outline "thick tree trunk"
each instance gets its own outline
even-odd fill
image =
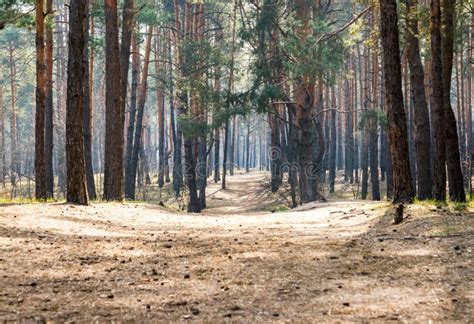
[[[121,96],[121,77],[120,56],[118,36],[117,0],[104,0],[105,8],[106,50],[105,49],[106,81],[106,119],[104,169],[104,199],[110,201],[114,200],[119,201],[123,200],[123,124]]]
[[[403,102],[402,81],[400,55],[399,33],[398,28],[397,6],[395,0],[380,0],[381,12],[381,32],[383,55],[383,64],[385,76],[385,88],[388,113],[390,145],[390,151],[392,159],[393,175],[393,190],[394,192],[393,203],[403,203],[412,202],[414,198],[414,190],[410,170],[407,131],[407,124]]]
[[[433,186],[431,162],[430,155],[431,157],[431,137],[429,113],[426,98],[424,83],[424,71],[420,54],[418,24],[417,14],[418,8],[418,0],[410,0],[407,5],[408,26],[407,35],[407,52],[408,62],[410,70],[411,95],[414,108],[414,130],[417,184],[418,190],[418,198],[422,200],[433,198]]]
[[[454,20],[456,0],[442,0],[443,11],[442,20],[443,32],[441,44],[442,50],[442,74],[444,105],[444,124],[446,144],[446,155],[449,185],[449,194],[451,201],[458,202],[465,202],[466,200],[460,156],[459,145],[459,139],[455,115],[451,105],[451,79],[453,66],[454,44]]]
[[[76,204],[87,205],[88,201],[86,182],[84,154],[84,149],[82,121],[84,105],[83,100],[84,96],[85,84],[89,81],[85,79],[86,62],[84,59],[86,48],[86,21],[88,13],[88,0],[83,1],[75,1],[71,2],[69,11],[70,19],[68,68],[66,128],[66,147],[67,181],[67,202]]]
[[[46,181],[46,169],[45,146],[45,126],[46,92],[47,70],[45,62],[44,25],[45,20],[44,9],[44,0],[36,0],[36,70],[36,103],[35,126],[35,196],[37,200],[46,200],[48,196],[47,194]]]
[[[432,90],[432,121],[434,144],[434,164],[433,168],[434,180],[434,199],[444,202],[446,199],[446,135],[445,129],[446,125],[444,103],[443,86],[442,57],[441,44],[442,40],[441,33],[441,13],[440,0],[431,0],[431,24],[430,28],[431,38],[431,50],[432,60],[431,64]]]

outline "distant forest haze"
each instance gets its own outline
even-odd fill
[[[471,198],[474,144],[472,122],[473,94],[474,2],[467,0],[394,0],[362,1],[300,0],[288,1],[266,0],[201,1],[181,0],[91,0],[79,1],[53,0],[0,0],[0,196],[1,201],[65,199],[69,203],[85,205],[92,201],[155,201],[197,214],[207,208],[206,186],[215,181],[225,190],[230,177],[258,171],[268,172],[269,190],[284,197],[288,208],[337,198],[389,200],[398,205],[420,200],[463,202]]]

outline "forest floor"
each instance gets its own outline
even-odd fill
[[[408,207],[405,222],[397,226],[392,225],[392,208],[386,203],[351,201],[337,201],[307,205],[286,213],[271,209],[275,200],[264,184],[265,175],[257,173],[228,178],[229,190],[223,191],[216,185],[209,185],[209,209],[202,216],[172,212],[159,206],[135,203],[123,204],[94,204],[88,207],[77,207],[58,203],[0,206],[0,321],[124,321],[263,322],[404,321],[418,322],[431,320],[468,322],[474,320],[474,216],[472,209],[463,210],[419,204]]]

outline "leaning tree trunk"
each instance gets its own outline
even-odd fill
[[[105,26],[106,34],[105,38],[106,46],[105,54],[106,86],[106,119],[104,169],[104,199],[111,201],[115,200],[119,201],[123,200],[123,123],[121,97],[121,82],[120,55],[118,37],[118,29],[117,0],[104,0],[105,4]]]
[[[36,0],[36,86],[36,103],[35,126],[35,197],[39,200],[46,200],[48,196],[47,194],[46,181],[46,169],[45,146],[45,116],[46,92],[47,70],[45,62],[44,26],[45,19],[44,10],[44,0]]]
[[[385,76],[385,89],[388,114],[390,146],[390,152],[392,157],[393,187],[393,203],[399,203],[413,202],[414,197],[414,190],[410,170],[406,118],[403,103],[402,80],[400,54],[399,33],[398,26],[397,5],[395,0],[380,0],[381,12],[381,35],[383,54],[383,64]]]
[[[82,123],[83,111],[84,107],[83,103],[85,83],[89,81],[85,79],[86,62],[84,59],[86,44],[86,21],[88,13],[88,0],[83,1],[72,1],[70,5],[69,40],[68,46],[69,48],[67,80],[66,129],[66,153],[67,175],[67,202],[84,205],[88,205],[88,199],[86,185],[85,165],[84,158],[84,147]]]
[[[459,145],[459,137],[457,129],[456,119],[451,104],[451,78],[453,66],[454,40],[454,20],[456,0],[442,0],[443,14],[443,19],[442,24],[443,28],[443,32],[441,44],[442,50],[442,76],[444,103],[444,123],[447,155],[446,155],[449,185],[449,194],[451,201],[460,202],[465,202],[466,200],[460,156]]]

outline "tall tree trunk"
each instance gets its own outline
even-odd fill
[[[424,71],[420,55],[418,23],[418,0],[410,0],[407,4],[407,15],[408,19],[407,26],[407,54],[410,71],[411,95],[414,108],[414,121],[415,127],[414,131],[415,145],[416,171],[418,192],[418,198],[422,200],[433,198],[433,187],[431,159],[427,157],[431,157],[431,137],[429,113],[426,98],[424,83]]]
[[[446,134],[445,129],[445,119],[444,98],[443,91],[444,91],[442,79],[443,78],[442,63],[441,11],[440,0],[431,0],[431,24],[430,28],[431,38],[431,52],[432,60],[431,64],[432,90],[432,123],[434,143],[434,164],[433,168],[434,180],[434,199],[444,202],[446,199],[446,147],[445,138]]]
[[[378,135],[379,121],[377,117],[377,120],[371,120],[369,123],[369,160],[371,184],[372,200],[377,201],[381,200],[379,177],[379,162],[378,157],[379,153],[378,144]],[[377,47],[372,50],[372,66],[371,77],[372,77],[371,110],[381,109],[378,107],[379,99],[378,92],[379,88],[378,85],[379,77],[378,79],[379,71],[379,52]],[[372,25],[375,31],[377,30],[378,18],[377,12],[373,10]]]
[[[279,188],[282,183],[282,175],[281,164],[282,152],[280,140],[280,129],[279,110],[276,104],[273,113],[269,113],[269,121],[271,128],[271,185],[271,190],[273,193],[277,192]]]
[[[84,155],[84,149],[82,121],[84,105],[83,100],[84,96],[85,84],[89,81],[85,78],[86,62],[84,59],[86,51],[86,30],[87,26],[86,21],[88,14],[88,0],[83,1],[72,1],[70,5],[70,26],[68,47],[69,47],[67,96],[66,131],[67,188],[67,202],[76,204],[87,205],[88,201],[86,182]]]
[[[46,200],[48,196],[46,186],[46,169],[45,146],[45,121],[46,91],[47,71],[45,61],[44,27],[45,18],[44,11],[44,0],[36,0],[36,57],[36,104],[35,127],[35,196],[37,200]]]
[[[136,123],[130,169],[130,173],[126,174],[126,180],[125,195],[126,199],[135,200],[135,189],[140,148],[143,145],[142,140],[142,133],[144,113],[148,83],[147,84],[151,49],[151,44],[153,33],[153,27],[149,26],[147,34],[145,53],[144,63],[141,83],[140,84],[138,94],[138,99]]]
[[[246,173],[249,173],[250,171],[250,133],[251,135],[250,126],[250,119],[247,119],[247,126],[246,139],[245,148],[246,152],[245,157],[245,165]]]
[[[338,112],[337,117],[337,170],[341,171],[344,170],[344,148],[343,139],[344,141],[343,132],[343,118],[344,114]],[[342,80],[338,83],[337,98],[337,102],[336,106],[341,110],[343,106],[343,84]]]
[[[334,86],[331,89],[331,100],[332,104],[331,105],[332,111],[329,112],[330,116],[329,122],[330,126],[329,151],[329,157],[328,161],[329,171],[329,192],[334,194],[335,190],[336,166],[337,141],[337,115],[336,108],[337,110],[336,100],[336,96]]]
[[[131,172],[131,166],[133,146],[133,141],[135,128],[137,100],[137,91],[139,79],[140,64],[139,57],[140,55],[139,50],[139,46],[136,33],[132,35],[132,72],[130,104],[130,110],[128,119],[127,136],[125,156],[125,189],[131,185],[129,183],[132,179],[128,176]]]
[[[393,181],[392,164],[390,150],[390,140],[388,134],[388,129],[382,129],[381,136],[381,150],[380,154],[381,158],[381,169],[385,172],[386,190],[386,194],[388,199],[393,198]],[[382,68],[381,79],[381,83],[382,85],[380,91],[380,108],[384,113],[388,114],[386,103],[385,87],[384,86],[385,80],[385,76]]]
[[[234,89],[234,72],[235,62],[236,40],[237,9],[238,5],[237,0],[234,0],[233,19],[232,26],[232,38],[231,61],[227,90],[230,94]],[[222,183],[222,189],[226,189],[226,177],[228,166],[229,145],[230,129],[230,117],[226,116],[225,124],[224,145],[223,160]],[[228,97],[226,101],[226,113],[228,114],[231,107],[230,97]]]
[[[49,198],[53,198],[54,194],[54,182],[53,159],[53,150],[54,146],[53,141],[54,124],[53,97],[53,41],[54,43],[52,22],[47,23],[45,28],[46,34],[45,62],[46,66],[46,95],[45,118],[45,176],[47,196]],[[53,12],[53,0],[46,0],[46,7],[47,15],[51,15]]]
[[[121,87],[121,95],[122,123],[126,122],[125,121],[125,116],[126,104],[128,81],[128,76],[130,61],[130,52],[132,35],[133,31],[135,10],[134,9],[134,0],[124,0],[122,18],[122,28],[120,50],[120,59]]]
[[[160,189],[164,186],[165,168],[165,154],[166,156],[165,147],[165,99],[163,90],[159,79],[156,79],[157,97],[157,109],[158,121],[157,125],[158,129],[158,142],[159,140],[158,149],[158,185]],[[159,61],[160,46],[158,44],[155,47],[155,73],[162,74],[161,67]],[[161,46],[163,48],[165,46]]]
[[[176,197],[180,197],[183,184],[183,176],[182,153],[182,140],[183,136],[180,118],[183,113],[183,108],[179,98],[180,94],[171,89],[171,92],[174,96],[174,104],[171,113],[171,119],[174,126],[173,131],[174,152],[173,161],[174,161],[173,168],[173,188]],[[183,66],[183,56],[181,52],[182,47],[180,45],[182,40],[183,30],[180,21],[181,13],[180,9],[182,5],[180,1],[176,0],[174,2],[174,11],[175,23],[173,36],[175,41],[174,60],[177,66]],[[182,71],[178,68],[177,74],[180,75]],[[172,87],[173,83],[171,83]]]
[[[93,64],[94,56],[92,46],[89,51],[88,42],[89,44],[89,27],[93,32],[94,27],[92,19],[94,18],[88,15],[86,18],[86,27],[84,36],[86,45],[84,53],[85,69],[85,80],[86,78],[84,93],[84,106],[82,118],[83,127],[84,149],[84,155],[86,175],[87,190],[89,199],[94,200],[97,198],[94,176],[92,157],[92,118],[93,100],[92,102],[93,94],[93,82],[94,78],[93,73]]]
[[[5,128],[5,112],[3,104],[3,86],[4,85],[0,84],[0,180],[2,184],[3,188],[5,188],[5,181],[7,173],[6,159],[6,155],[5,136],[6,135]]]
[[[449,194],[451,201],[458,202],[465,202],[466,200],[460,156],[459,145],[459,139],[455,115],[451,105],[451,79],[453,66],[454,44],[454,18],[456,7],[456,0],[442,0],[443,11],[442,20],[443,32],[441,44],[442,50],[442,76],[444,103],[444,124],[447,154],[446,155],[449,185]]]
[[[64,124],[58,122],[65,120],[66,94],[66,87],[67,79],[66,70],[67,50],[66,46],[56,46],[57,67],[56,88],[56,107],[55,111],[56,127],[54,128],[56,137],[56,143],[57,147],[65,148],[65,129]],[[55,150],[55,154],[56,165],[55,172],[57,175],[59,192],[65,197],[66,195],[66,174],[65,149]],[[56,44],[62,44],[67,43],[67,35],[63,23],[66,19],[64,14],[60,14],[55,16],[56,38]]]
[[[407,131],[407,125],[403,101],[402,82],[398,23],[396,0],[380,0],[381,12],[381,34],[383,54],[383,64],[385,75],[385,90],[388,113],[390,146],[390,150],[392,159],[393,173],[393,190],[394,192],[393,203],[405,203],[413,201],[414,197],[414,190],[410,170]]]
[[[121,75],[118,27],[117,4],[117,0],[104,0],[105,8],[106,49],[105,53],[106,77],[106,119],[104,169],[104,199],[110,201],[123,201],[123,124],[121,96]]]
[[[368,189],[369,169],[368,171],[369,163],[369,125],[365,125],[365,127],[361,131],[361,158],[362,180],[361,197],[364,201],[368,196]],[[361,62],[361,57],[359,49],[358,45],[359,67],[360,91],[362,109],[363,113],[368,113],[368,105],[369,97],[368,92],[369,88],[368,77],[368,53],[367,48],[364,48],[364,54],[363,65]]]
[[[316,128],[313,122],[313,115],[316,102],[322,95],[318,88],[319,97],[316,97],[316,81],[313,76],[305,75],[301,75],[299,84],[295,90],[295,94],[297,109],[295,122],[299,128],[297,139],[298,146],[297,147],[299,167],[299,183],[300,199],[302,204],[312,202],[320,198],[315,185],[319,170],[313,159],[316,136]],[[297,30],[298,37],[301,42],[305,42],[311,34],[310,21],[311,12],[308,2],[301,0],[297,0],[295,3],[296,14],[300,24]]]
[[[473,57],[474,49],[474,11],[471,14],[471,20],[469,34],[468,67],[467,90],[468,97],[467,102],[468,102],[468,106],[466,114],[467,142],[467,146],[468,154],[474,153],[473,140],[472,109],[473,105],[474,93],[473,83],[474,74],[473,70],[474,62],[474,55]]]
[[[228,158],[229,135],[229,119],[227,118],[225,123],[224,132],[224,141],[223,156],[223,160],[222,181],[222,189],[226,190],[226,178],[228,166],[227,160]]]
[[[345,103],[346,114],[345,121],[346,125],[345,138],[345,181],[348,181],[352,184],[354,181],[354,148],[353,125],[353,112],[351,112],[351,95],[349,83],[349,79],[344,81]]]

